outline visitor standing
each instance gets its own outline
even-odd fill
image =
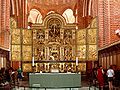
[[[98,90],[103,90],[104,83],[104,79],[103,76],[104,72],[102,67],[101,64],[97,70],[97,79],[99,84],[99,88],[101,88]]]
[[[112,67],[111,65],[107,71],[108,80],[109,86],[109,90],[113,90],[113,83],[114,71],[112,68]]]
[[[21,79],[22,81],[22,70],[20,66],[17,71],[18,73],[17,77],[18,79],[18,84]]]

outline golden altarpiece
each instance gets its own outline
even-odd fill
[[[19,62],[18,64],[20,67],[21,65],[24,72],[30,72],[34,69],[35,72],[41,72],[39,71],[46,72],[51,72],[51,69],[58,69],[60,73],[61,72],[66,72],[68,71],[72,72],[81,71],[86,71],[86,61],[90,60],[94,60],[93,61],[97,60],[97,36],[96,19],[94,19],[90,26],[88,28],[84,29],[79,29],[81,30],[76,29],[76,24],[70,24],[66,23],[65,18],[62,18],[64,17],[60,15],[55,13],[51,13],[45,17],[42,24],[33,24],[31,28],[32,29],[19,29],[16,27],[16,23],[17,24],[13,18],[11,18],[11,55],[12,65],[17,64],[14,62]],[[77,65],[77,69],[76,67]]]

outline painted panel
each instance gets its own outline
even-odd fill
[[[23,58],[22,56],[23,59],[21,60],[26,61],[31,61],[32,59],[32,46],[24,45],[22,46],[22,50]]]
[[[23,38],[23,44],[32,44],[32,30],[22,30]]]
[[[97,18],[95,18],[92,20],[91,27],[92,28],[97,28]]]
[[[80,59],[78,60],[82,60],[86,59],[86,45],[78,45],[77,48],[77,57]]]
[[[12,44],[20,44],[20,29],[12,29],[12,34],[11,41],[12,39]]]
[[[97,60],[97,46],[95,45],[89,45],[88,48],[88,54],[87,57],[88,55],[88,60]]]
[[[97,36],[96,30],[98,29],[88,29],[88,33],[87,36],[88,40],[88,44],[96,44]]]
[[[23,72],[31,72],[32,71],[32,67],[31,63],[23,63],[22,66]]]
[[[78,67],[78,71],[86,71],[86,63],[79,63]]]
[[[83,29],[76,32],[76,38],[77,42],[76,40],[77,44],[81,45],[79,44],[86,44],[86,31],[87,30]]]
[[[12,50],[11,57],[12,61],[20,61],[21,57],[20,54],[21,56],[21,50],[20,45],[12,45]]]
[[[16,19],[10,18],[10,28],[17,28],[17,22],[14,20]]]

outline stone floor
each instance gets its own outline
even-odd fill
[[[1,88],[0,86],[0,90],[100,90],[94,87],[89,88],[89,83],[84,77],[80,78],[82,79],[81,86],[83,87],[79,88],[70,88],[72,89],[68,88],[46,88],[48,89],[42,88],[29,88],[29,81],[23,80],[18,83],[16,82],[13,86],[12,84],[12,89],[10,89],[6,87],[7,88]],[[8,87],[9,87],[9,86],[8,85]]]
[[[48,89],[50,88],[46,89],[34,88],[27,88],[21,87],[19,88],[17,87],[12,90],[95,90],[93,89],[95,88],[91,88],[89,89],[89,87],[85,87],[77,88],[70,88],[72,89],[68,88],[55,89]],[[98,90],[100,89],[95,89],[97,90]]]
[[[92,87],[89,89],[89,83],[88,82],[83,80],[82,83],[82,87],[80,88],[70,88],[72,89],[68,88],[46,88],[48,89],[40,88],[29,88],[28,83],[28,81],[22,81],[13,88],[12,90],[94,90],[96,89],[93,87]],[[97,87],[96,90],[97,90],[98,90]]]

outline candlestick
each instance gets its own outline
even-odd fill
[[[34,66],[34,57],[32,57],[32,66]]]
[[[78,26],[76,26],[76,31],[78,28]]]
[[[78,66],[78,57],[76,57],[76,66]]]

